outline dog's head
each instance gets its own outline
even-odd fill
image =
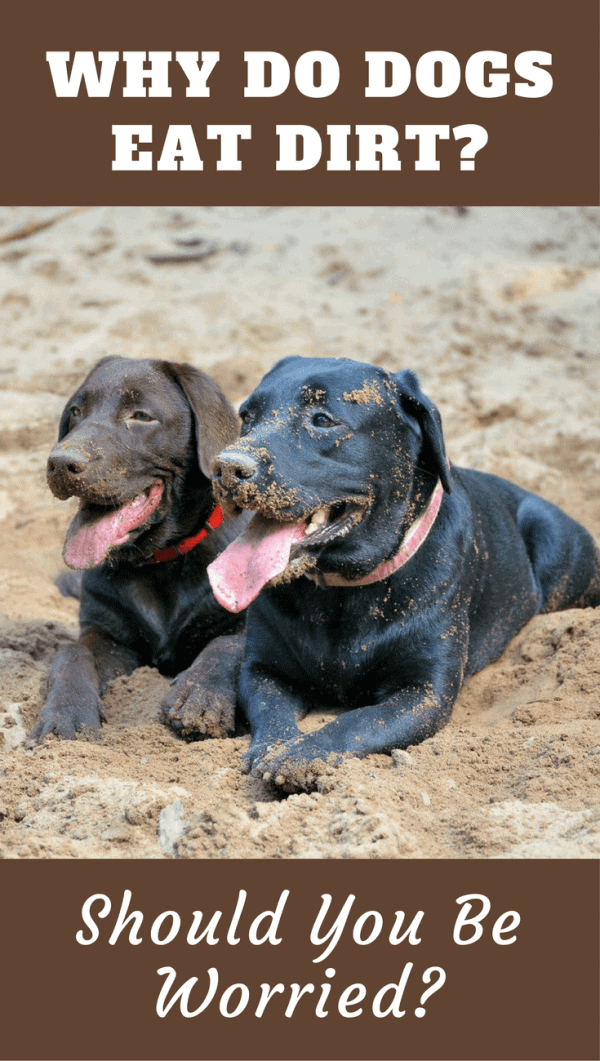
[[[451,491],[451,476],[446,458],[439,411],[422,392],[415,374],[407,371],[393,375],[379,368],[347,360],[290,358],[277,363],[241,408],[242,436],[219,455],[216,464],[216,493],[223,505],[254,510],[257,514],[237,548],[240,558],[245,549],[246,580],[254,586],[302,573],[312,566],[324,573],[335,572],[348,579],[368,574],[393,555],[406,527],[423,511],[439,479],[447,492]],[[219,560],[219,576],[227,579],[226,566],[235,559],[235,543]],[[245,595],[235,592],[238,604]]]
[[[60,421],[58,442],[51,452],[46,469],[49,488],[61,500],[75,495],[81,499],[79,511],[68,529],[64,556],[69,567],[93,568],[117,548],[120,559],[141,560],[193,530],[204,498],[209,499],[214,458],[222,447],[238,435],[238,419],[221,390],[205,374],[189,365],[149,359],[137,361],[119,357],[106,357],[96,365],[67,402]]]

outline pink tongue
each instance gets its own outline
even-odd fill
[[[228,610],[236,613],[246,608],[257,596],[267,582],[283,572],[288,564],[292,545],[305,537],[305,522],[294,524],[285,524],[256,515],[241,535],[227,547],[207,569],[212,588],[217,601]]]
[[[142,493],[119,508],[92,522],[85,522],[85,515],[77,514],[68,528],[63,554],[65,562],[69,567],[76,569],[93,568],[103,561],[111,548],[126,543],[129,532],[140,526],[158,506],[163,492],[163,483],[152,485],[148,495]]]

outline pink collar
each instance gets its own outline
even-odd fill
[[[392,559],[379,565],[374,571],[362,578],[354,580],[348,580],[334,573],[318,574],[307,571],[306,576],[324,588],[333,586],[352,587],[368,585],[388,578],[414,555],[425,540],[435,520],[439,510],[443,494],[443,486],[439,480],[427,507],[420,517],[414,522],[406,534],[398,551]]]

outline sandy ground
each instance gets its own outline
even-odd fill
[[[561,505],[600,538],[600,343],[600,211],[594,208],[89,209],[20,240],[5,238],[60,213],[56,208],[1,208],[0,213],[0,317],[4,342],[0,362],[0,611],[0,852],[6,857],[293,857],[358,858],[435,857],[597,857],[600,853],[600,612],[576,611],[534,618],[498,661],[465,685],[448,728],[418,747],[350,763],[323,779],[315,793],[282,797],[239,771],[248,738],[184,744],[163,727],[156,712],[167,681],[147,667],[115,682],[106,697],[108,721],[97,738],[27,747],[27,735],[40,707],[46,665],[61,641],[77,634],[77,602],[62,599],[51,580],[61,568],[61,546],[74,503],[54,500],[45,485],[45,464],[64,400],[95,360],[107,353],[190,361],[213,375],[235,402],[243,398],[277,359],[290,353],[354,357],[394,369],[414,367],[443,414],[449,454],[454,461],[505,476]],[[196,264],[155,264],[149,257],[183,250],[175,241],[195,237],[212,253]]]

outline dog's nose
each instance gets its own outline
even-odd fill
[[[258,462],[250,453],[234,450],[230,452],[225,451],[217,458],[215,471],[217,476],[225,487],[234,487],[238,482],[250,479],[256,474],[259,466]]]
[[[76,446],[71,445],[67,447],[58,446],[53,449],[49,457],[47,465],[47,472],[48,476],[65,475],[76,476],[81,474],[85,469],[89,461],[89,456]]]
[[[76,444],[63,442],[58,444],[52,450],[47,463],[47,480],[52,493],[61,500],[65,500],[75,493],[79,493],[85,482],[85,473],[92,458],[90,454]]]

